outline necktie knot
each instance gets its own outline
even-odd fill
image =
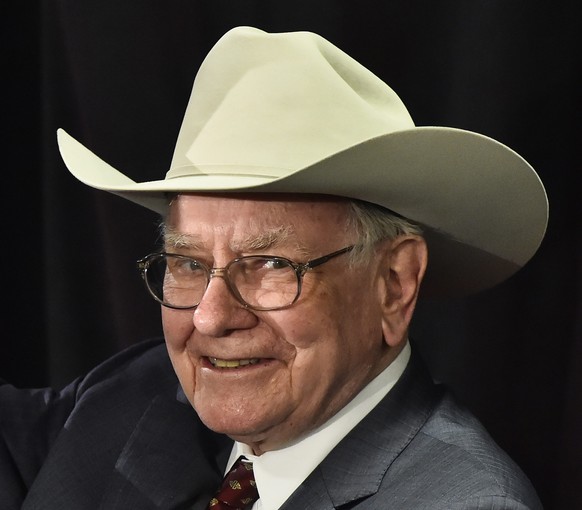
[[[225,477],[220,488],[215,496],[210,502],[208,508],[212,510],[245,510],[251,507],[252,505],[259,497],[255,482],[252,464],[243,457],[240,457],[235,463],[229,472]]]

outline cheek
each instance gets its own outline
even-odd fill
[[[307,303],[304,311],[296,317],[293,327],[289,328],[289,322],[281,324],[290,333],[287,338],[298,349],[293,371],[302,375],[293,378],[297,381],[305,381],[309,386],[343,384],[349,373],[366,373],[371,367],[381,362],[383,351],[381,311],[379,304],[370,291],[339,294],[338,289],[330,289],[320,300]]]
[[[186,343],[192,334],[194,327],[192,311],[186,310],[175,310],[163,307],[161,312],[163,329],[164,336],[169,349],[173,351],[182,351],[186,348]]]
[[[187,311],[174,310],[162,307],[162,319],[164,335],[167,349],[169,357],[175,372],[186,395],[190,399],[194,393],[195,383],[195,367],[186,349],[188,340],[191,336],[193,331],[193,326],[192,313]]]
[[[328,391],[323,387],[332,384],[349,361],[344,356],[348,337],[346,327],[339,312],[326,307],[320,305],[297,308],[296,312],[280,322],[281,336],[294,349],[294,358],[291,366],[291,378],[293,391],[296,400],[316,398],[321,391]]]

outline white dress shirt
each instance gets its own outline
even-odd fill
[[[225,472],[228,472],[239,456],[243,455],[253,462],[253,469],[260,497],[251,510],[277,510],[301,484],[339,442],[385,397],[404,372],[410,358],[411,349],[408,343],[394,361],[332,418],[298,442],[278,450],[266,452],[259,456],[254,455],[248,445],[235,441]]]

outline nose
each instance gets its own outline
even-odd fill
[[[255,326],[258,320],[257,316],[238,301],[232,293],[220,271],[214,271],[202,299],[192,315],[195,329],[206,336],[215,337],[222,337],[234,330],[241,329],[249,329]]]

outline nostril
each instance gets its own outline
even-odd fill
[[[257,323],[258,319],[256,315],[237,300],[230,290],[226,282],[220,282],[219,279],[213,279],[210,283],[198,306],[194,311],[193,316],[193,322],[195,329],[208,336],[215,337],[219,337],[227,335],[229,331],[240,329],[248,329],[254,327]]]

